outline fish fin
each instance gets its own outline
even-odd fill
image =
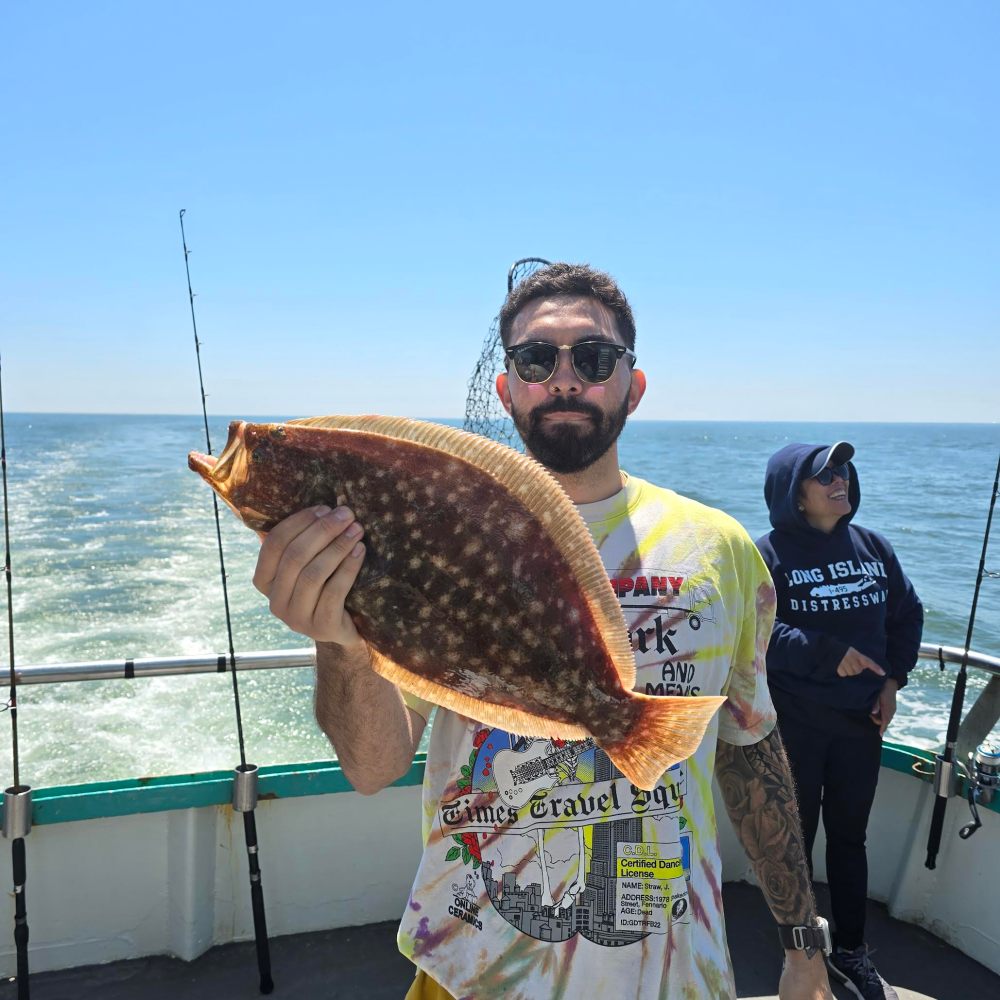
[[[217,458],[213,455],[195,451],[190,451],[188,458],[189,468],[206,478],[211,472],[217,463]]]
[[[245,422],[239,420],[230,422],[227,443],[218,457],[194,451],[189,452],[188,461],[189,468],[198,473],[229,506],[240,517],[240,512],[231,501],[234,484],[238,484],[245,480],[248,461],[248,454],[239,432]]]
[[[297,419],[287,422],[297,426],[359,431],[412,441],[473,463],[490,474],[522,502],[542,524],[581,585],[581,593],[593,615],[624,689],[631,692],[636,682],[635,661],[625,621],[605,568],[587,527],[572,501],[551,474],[539,463],[507,446],[478,435],[434,423],[403,418],[367,415],[363,416],[332,416]]]
[[[576,724],[551,720],[516,709],[497,705],[459,692],[421,676],[413,673],[382,654],[369,645],[369,652],[372,666],[376,673],[420,698],[490,726],[521,735],[537,737],[556,737],[562,739],[585,739],[589,734],[584,728]]]
[[[602,743],[603,748],[611,760],[633,784],[645,790],[651,790],[669,767],[689,757],[697,750],[713,717],[726,698],[714,696],[675,697],[634,694],[642,702],[637,719],[623,740],[616,743]]]
[[[246,524],[255,530],[263,520],[263,516],[249,508],[240,508],[236,506],[232,499],[231,481],[224,477],[220,478],[215,475],[215,470],[218,466],[208,466],[198,461],[204,457],[200,453],[192,452],[189,456],[189,467],[194,471],[198,472],[214,491],[237,517]],[[265,535],[258,531],[259,536],[263,539]]]

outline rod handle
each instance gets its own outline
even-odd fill
[[[927,855],[925,867],[933,871],[936,867],[936,859],[940,846],[945,812],[947,805],[947,798],[939,796],[935,798],[928,840]]]
[[[252,810],[243,813],[245,836],[248,854],[251,898],[258,968],[260,977],[259,987],[261,994],[269,994],[275,989],[271,973],[271,965],[258,851],[255,814]]]
[[[12,840],[12,862],[15,898],[14,938],[16,953],[17,1000],[29,1000],[30,994],[28,952],[29,930],[26,914],[26,902],[24,888],[26,880],[26,851],[23,837]]]
[[[13,877],[15,888],[19,887],[23,887],[26,881],[26,849],[23,836],[12,841],[12,861]]]

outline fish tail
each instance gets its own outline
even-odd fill
[[[669,767],[691,756],[697,749],[713,716],[726,698],[713,696],[676,697],[633,694],[633,698],[638,699],[637,717],[624,738],[618,742],[601,744],[611,760],[624,776],[641,789],[651,790]]]

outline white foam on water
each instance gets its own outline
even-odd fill
[[[146,468],[141,478],[125,466],[109,465],[102,451],[102,433],[84,441],[50,450],[43,460],[21,461],[11,491],[11,527],[14,540],[16,638],[19,664],[225,652],[227,641],[210,491],[186,470],[182,456],[197,440],[172,448],[173,465],[160,465],[137,447],[136,454]],[[18,692],[23,780],[42,785],[233,767],[239,761],[231,675],[210,675],[29,687]],[[329,757],[331,750],[311,717],[311,670],[239,676],[248,754],[267,762]],[[258,546],[255,538],[222,510],[235,644],[240,649],[295,647],[305,643],[269,616],[264,598],[249,585]],[[0,767],[11,768],[10,747],[0,742]]]

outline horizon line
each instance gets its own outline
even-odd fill
[[[753,419],[717,418],[683,419],[635,417],[628,420],[628,424],[647,423],[698,424],[704,423],[771,424],[836,424],[850,426],[883,425],[936,426],[960,426],[979,427],[1000,426],[1000,419],[979,421],[935,421],[898,419],[894,420],[811,420],[780,418]],[[186,411],[178,412],[93,411],[9,410],[7,416],[116,417],[189,417],[201,421],[204,417],[199,413]],[[461,416],[437,416],[407,417],[408,419],[431,422],[464,420]],[[261,413],[242,418],[248,420],[279,417],[290,419],[299,418],[275,413]],[[208,420],[230,418],[231,414],[210,414]],[[359,416],[363,413],[343,415]]]

